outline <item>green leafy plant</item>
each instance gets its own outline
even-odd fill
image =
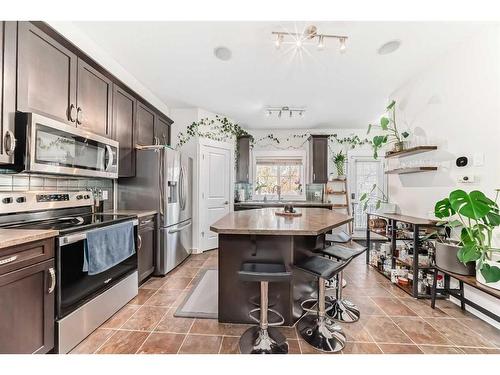
[[[373,184],[371,190],[362,194],[359,201],[363,206],[363,211],[366,211],[370,202],[375,202],[375,207],[378,211],[382,203],[388,203],[388,198],[385,194],[383,190],[378,187],[377,184]]]
[[[393,143],[397,145],[402,145],[402,141],[408,137],[410,133],[406,132],[399,133],[396,122],[396,101],[393,100],[386,108],[387,116],[383,116],[380,120],[380,125],[375,125],[369,124],[367,134],[369,134],[373,128],[377,128],[381,130],[382,134],[374,136],[372,140],[372,145],[374,153],[373,155],[376,160],[378,157],[378,152],[384,145]]]
[[[341,151],[332,155],[332,160],[336,167],[338,176],[345,176],[344,167],[346,159],[346,155]]]
[[[481,273],[487,283],[491,283],[500,281],[500,266],[490,265],[485,261],[491,261],[494,252],[500,252],[500,248],[493,247],[492,242],[493,236],[493,232],[500,224],[499,208],[497,203],[499,191],[497,188],[495,200],[491,200],[478,190],[467,193],[462,190],[456,190],[451,192],[448,197],[438,201],[435,205],[434,213],[437,218],[444,219],[439,223],[454,229],[461,227],[459,236],[460,240],[459,244],[461,247],[457,254],[458,259],[464,264],[473,261],[477,261],[477,268]]]

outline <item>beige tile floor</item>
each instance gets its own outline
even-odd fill
[[[344,290],[345,295],[359,306],[362,315],[358,322],[349,324],[343,322],[342,327],[347,337],[347,343],[342,353],[427,353],[431,354],[488,353],[500,353],[500,331],[448,301],[438,301],[436,310],[430,308],[429,301],[413,299],[365,264],[361,256],[353,262],[346,271],[347,286]],[[72,353],[124,353],[133,354],[218,353],[223,354],[238,353],[238,338],[249,326],[233,324],[220,324],[215,320],[173,317],[174,313],[190,289],[195,285],[201,270],[217,267],[217,250],[192,256],[173,272],[164,278],[152,278],[142,285],[137,296],[74,349]],[[294,327],[281,327],[289,342],[289,352],[296,354],[320,353],[301,339]]]

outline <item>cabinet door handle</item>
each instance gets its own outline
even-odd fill
[[[72,103],[69,108],[68,115],[69,119],[71,122],[75,122],[76,120],[75,111],[75,107]]]
[[[138,240],[138,244],[137,246],[139,251],[142,247],[142,238],[139,234],[137,238]]]
[[[82,110],[79,106],[77,109],[76,119],[76,123],[78,124],[82,124]]]
[[[315,173],[313,173],[313,182],[316,180]]]
[[[48,290],[49,295],[50,294],[55,290],[56,282],[55,273],[54,268],[50,267],[48,271],[50,275],[51,279],[51,284]]]
[[[6,154],[9,156],[13,155],[14,151],[16,147],[17,141],[15,137],[13,132],[9,130],[8,129],[5,133],[4,138],[4,146]]]
[[[144,225],[151,223],[153,220],[154,219],[150,219],[142,221],[140,223],[141,226]]]
[[[19,257],[16,255],[12,256],[11,257],[0,260],[0,265],[4,265],[12,262],[16,260]]]

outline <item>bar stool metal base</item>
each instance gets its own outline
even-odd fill
[[[307,343],[323,352],[336,352],[340,351],[345,347],[346,337],[342,331],[340,326],[327,318],[320,318],[314,315],[305,315],[298,323],[297,327],[301,336]]]
[[[330,297],[331,298],[328,302],[332,303],[333,307],[326,312],[327,316],[334,320],[347,323],[352,323],[358,321],[360,318],[360,312],[357,306],[351,302],[347,300],[343,299],[341,300]]]
[[[240,338],[239,343],[240,352],[243,354],[288,354],[288,343],[284,335],[276,328],[270,327],[264,330],[257,326],[255,326],[246,330]]]

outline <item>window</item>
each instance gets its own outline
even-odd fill
[[[299,200],[305,197],[303,182],[304,178],[304,172],[303,159],[301,156],[285,155],[275,155],[271,156],[261,156],[255,158],[254,198],[261,199],[265,196],[269,198],[273,198],[277,196],[277,186],[281,187],[281,197],[285,199]]]

